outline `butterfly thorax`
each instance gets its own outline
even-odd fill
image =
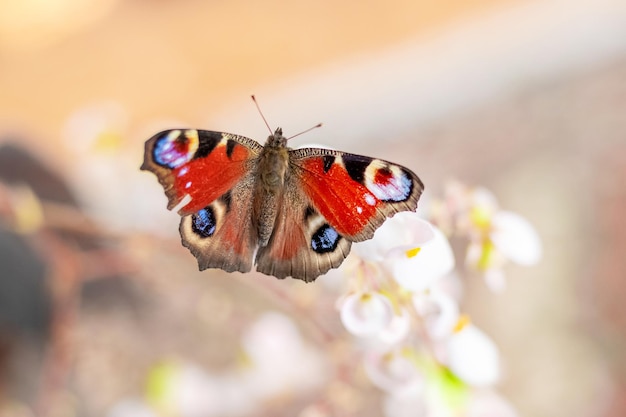
[[[278,128],[273,135],[269,136],[263,149],[259,157],[258,168],[258,174],[254,198],[254,210],[253,221],[257,221],[257,228],[260,246],[266,246],[271,236],[279,209],[279,204],[282,199],[285,181],[288,170],[289,162],[289,154],[286,145],[287,140],[282,134],[282,129]]]

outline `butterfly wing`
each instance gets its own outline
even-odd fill
[[[351,242],[358,242],[372,238],[376,229],[388,218],[398,212],[415,210],[424,186],[418,177],[407,168],[382,160],[327,149],[305,148],[290,151],[290,171],[282,207],[273,235],[267,247],[259,249],[256,259],[257,271],[281,277],[289,276],[309,281],[341,264],[349,252]]]
[[[416,174],[407,168],[384,160],[331,150],[312,148],[305,148],[292,151],[293,164],[298,167],[300,183],[302,188],[319,212],[337,232],[353,242],[359,242],[372,238],[377,228],[381,226],[386,219],[401,211],[416,211],[419,198],[424,188],[423,184]]]
[[[256,268],[259,272],[282,279],[288,276],[309,282],[331,269],[339,266],[348,254],[350,250],[351,242],[336,233],[314,207],[308,196],[302,192],[297,175],[289,175],[272,235],[267,245],[258,249],[256,260]]]
[[[201,270],[214,267],[230,271],[250,271],[257,240],[251,217],[255,166],[263,146],[250,139],[226,133],[191,129],[159,132],[146,142],[144,161],[141,169],[153,172],[163,186],[168,199],[168,210],[182,204],[179,212],[182,216],[180,230],[183,245],[187,247],[197,259]]]

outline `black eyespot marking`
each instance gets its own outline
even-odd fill
[[[193,158],[202,158],[208,156],[218,144],[222,138],[222,133],[218,132],[198,130],[199,144],[198,148]]]
[[[231,191],[230,190],[228,191],[220,197],[220,200],[223,201],[226,206],[226,212],[229,212],[231,207],[232,197]]]
[[[207,238],[212,236],[215,232],[216,228],[216,221],[215,214],[212,207],[208,206],[203,209],[192,215],[192,228],[193,232],[203,238]]]
[[[304,220],[306,221],[312,216],[315,214],[315,211],[312,206],[311,207],[310,205],[306,207],[304,215]]]
[[[353,180],[362,184],[364,181],[364,175],[367,168],[370,164],[372,160],[371,158],[362,157],[357,155],[345,154],[343,158],[344,165],[348,173]]]
[[[341,237],[334,229],[327,224],[324,224],[313,234],[311,242],[311,246],[313,250],[317,253],[325,253],[332,252],[336,249]]]
[[[323,170],[324,168],[324,173],[327,173],[335,162],[335,156],[331,155],[324,155],[323,157],[324,165]]]
[[[237,145],[236,141],[229,139],[228,141],[227,139],[226,150],[226,154],[229,159],[231,158],[236,145]]]

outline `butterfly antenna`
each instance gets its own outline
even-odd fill
[[[271,128],[263,114],[257,101],[255,97],[255,95],[251,95],[251,97],[258,111],[266,125],[271,134],[273,134],[274,133]]]
[[[299,133],[287,138],[287,140],[289,140],[296,137],[308,132],[314,129],[322,127],[323,125],[322,123],[318,123],[318,124]]]

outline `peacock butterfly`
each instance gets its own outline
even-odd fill
[[[292,149],[287,147],[287,140],[279,127],[268,138],[264,146],[249,138],[228,133],[189,129],[166,130],[156,134],[146,141],[144,159],[141,169],[153,172],[164,188],[169,201],[168,210],[180,205],[179,213],[182,217],[179,229],[183,243],[198,260],[199,269],[220,268],[226,271],[248,272],[252,269],[253,256],[257,271],[283,279],[288,276],[309,282],[341,264],[348,254],[352,243],[370,239],[387,218],[401,211],[414,211],[424,187],[417,175],[405,167],[382,160],[328,149],[312,148]]]

